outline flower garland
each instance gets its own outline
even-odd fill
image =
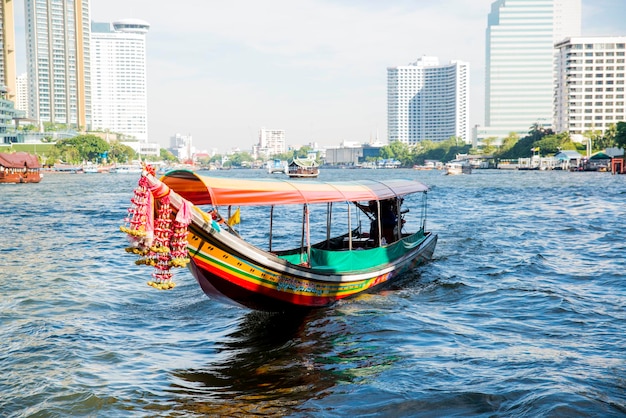
[[[146,284],[158,289],[167,290],[174,288],[175,284],[172,279],[171,267],[185,267],[189,261],[187,247],[187,229],[191,219],[191,204],[184,199],[175,219],[172,221],[172,209],[170,203],[169,188],[165,194],[163,184],[152,186],[146,177],[142,176],[134,193],[124,226],[120,227],[121,231],[128,234],[131,245],[126,251],[140,256],[135,264],[152,266],[156,269],[152,275],[154,279]],[[155,207],[158,215],[154,220]],[[147,172],[154,175],[154,170]],[[157,194],[156,200],[153,193]]]
[[[153,206],[154,202],[151,193],[148,189],[148,181],[146,177],[141,177],[137,187],[134,191],[134,195],[131,199],[131,205],[128,209],[128,214],[125,220],[125,225],[121,226],[120,230],[128,234],[131,245],[126,251],[142,256],[146,254],[152,242],[153,236]]]

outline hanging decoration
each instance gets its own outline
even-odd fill
[[[147,284],[158,289],[165,290],[174,288],[175,284],[172,279],[171,267],[185,267],[189,261],[187,249],[187,230],[191,220],[191,204],[183,199],[175,219],[172,219],[172,208],[170,203],[169,188],[160,186],[152,189],[147,178],[143,174],[135,190],[124,226],[119,228],[128,235],[131,244],[126,251],[140,256],[135,264],[153,266],[155,270],[151,276],[155,279]],[[154,175],[154,169],[147,165],[143,167],[148,174]]]

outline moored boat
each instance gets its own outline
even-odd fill
[[[267,164],[267,170],[269,174],[277,174],[275,173],[284,174],[288,174],[288,165],[287,161],[284,161],[279,159],[275,159],[270,161],[268,159]]]
[[[472,170],[471,166],[467,162],[463,161],[464,162],[458,161],[451,161],[445,165],[446,173],[448,175],[471,174]]]
[[[303,158],[299,158],[295,157],[289,162],[288,167],[287,174],[292,178],[311,178],[318,177],[319,173],[319,164],[313,159]]]
[[[164,289],[173,288],[171,267],[187,265],[202,289],[209,297],[257,310],[272,311],[328,307],[339,300],[377,289],[396,280],[416,266],[431,259],[438,236],[425,230],[426,185],[412,180],[361,181],[326,183],[314,181],[305,183],[264,179],[250,180],[201,176],[192,172],[180,170],[169,172],[159,180],[149,170],[143,173],[135,193],[123,231],[129,234],[132,245],[127,251],[140,255],[139,264],[155,265],[154,280],[149,285]],[[284,250],[274,249],[273,237],[276,221],[274,211],[275,207],[298,205],[302,211],[302,228],[292,233],[296,243],[292,248]],[[375,220],[367,232],[362,232],[359,223],[354,220],[363,202],[369,202],[368,206],[381,208],[384,201],[393,202],[396,213],[397,225],[389,242],[385,243],[384,227],[380,220]],[[268,241],[264,247],[248,242],[233,229],[242,217],[241,208],[264,207],[269,213],[263,226],[255,217],[255,227],[268,229]],[[406,211],[400,208],[405,197],[422,194],[420,220],[414,223],[415,232],[404,232]],[[311,225],[310,216],[312,210],[326,210],[325,239],[315,244],[310,243],[311,230],[318,231],[322,225]],[[347,221],[343,223],[344,232],[332,237],[333,221],[339,207],[344,209]],[[371,231],[378,229],[377,238]],[[227,209],[230,216],[222,217]]]
[[[127,174],[137,174],[142,172],[142,168],[141,165],[137,164],[125,164],[121,165],[116,165],[112,167],[110,167],[109,171],[110,173]]]
[[[0,153],[0,183],[39,183],[42,177],[40,172],[41,168],[41,165],[36,155],[31,154],[24,152],[16,152],[14,153]]]

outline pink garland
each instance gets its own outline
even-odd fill
[[[125,225],[120,227],[121,231],[127,233],[131,242],[131,247],[127,248],[127,252],[132,252],[139,255],[145,255],[152,242],[154,229],[153,228],[154,217],[153,212],[154,201],[152,195],[148,189],[148,180],[143,176],[139,181],[137,188],[134,191],[134,195],[131,199],[131,205],[128,210],[128,214],[125,220]]]
[[[161,186],[151,188],[146,177],[142,176],[131,200],[131,206],[128,210],[129,214],[125,220],[126,224],[119,229],[128,234],[132,245],[125,251],[134,253],[140,256],[136,264],[154,266],[153,280],[147,283],[151,286],[163,290],[171,289],[176,286],[172,279],[171,267],[185,267],[189,261],[187,247],[187,229],[191,219],[191,204],[184,199],[175,219],[172,221],[172,209],[170,203],[169,188]],[[158,205],[154,204],[153,192],[157,194]],[[155,205],[158,207],[156,220],[154,220]]]

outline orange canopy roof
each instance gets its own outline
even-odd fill
[[[405,179],[387,180],[365,180],[340,182],[298,181],[267,179],[242,179],[202,176],[187,170],[179,170],[166,173],[160,180],[184,198],[196,205],[211,204],[215,206],[240,205],[277,205],[355,201],[381,200],[421,192],[426,192],[429,187],[419,182]]]

